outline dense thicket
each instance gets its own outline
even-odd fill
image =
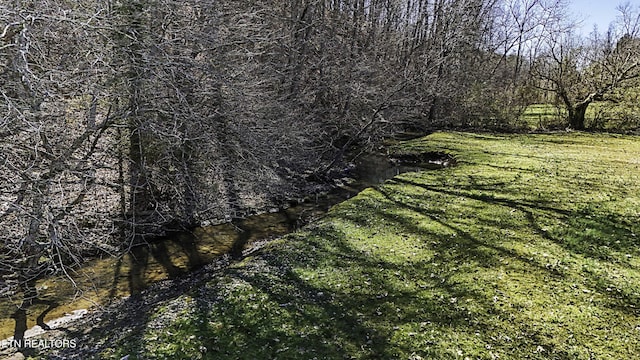
[[[349,146],[371,144],[393,133],[455,126],[510,127],[542,82],[531,77],[536,50],[554,48],[542,45],[548,34],[560,31],[562,1],[526,0],[303,0],[219,1],[185,0],[40,1],[14,0],[0,4],[0,149],[0,291],[25,297],[24,309],[35,296],[35,281],[46,274],[69,271],[87,255],[105,252],[115,256],[170,229],[235,218],[311,191],[308,179],[321,179],[340,164]]]

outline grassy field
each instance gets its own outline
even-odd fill
[[[640,105],[636,97],[635,101],[629,101],[617,104],[609,102],[594,102],[587,109],[585,117],[585,124],[588,129],[619,132],[637,131],[640,123],[638,119],[640,111]],[[551,104],[535,104],[527,107],[519,119],[524,127],[533,130],[564,129],[567,125],[567,113],[565,109],[556,107]]]
[[[440,170],[403,174],[334,208],[324,219],[298,232],[277,240],[253,255],[152,309],[134,332],[123,328],[95,341],[103,345],[99,358],[159,359],[631,359],[640,356],[640,138],[634,137],[574,133],[500,136],[453,133],[438,133],[397,146],[396,153],[442,151],[456,156],[457,166]]]
[[[557,108],[550,104],[535,104],[533,105],[529,105],[519,119],[530,129],[538,129],[557,128],[562,127],[562,125],[566,126],[566,112],[561,109]]]

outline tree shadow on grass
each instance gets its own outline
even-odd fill
[[[450,299],[473,297],[478,299],[484,308],[492,307],[490,300],[459,284],[449,283],[446,279],[424,276],[429,263],[398,265],[354,249],[344,234],[325,226],[287,239],[290,245],[258,253],[252,259],[218,274],[221,278],[213,281],[213,274],[205,284],[196,286],[188,294],[195,299],[196,307],[187,314],[176,315],[176,320],[162,328],[163,332],[171,332],[187,327],[195,340],[193,347],[177,358],[188,358],[195,353],[206,359],[253,359],[258,358],[299,359],[306,358],[341,359],[347,358],[380,359],[405,358],[411,355],[443,358],[442,349],[429,349],[438,345],[437,341],[425,335],[429,329],[455,329],[470,336],[483,330],[484,324]],[[131,299],[121,306],[108,326],[119,329],[119,337],[114,337],[112,345],[126,343],[127,349],[112,353],[118,356],[130,353],[133,358],[156,358],[140,351],[150,344],[140,335],[151,322],[154,311],[183,296],[173,287],[158,297],[145,296]],[[303,270],[326,267],[328,277],[349,274],[348,278],[325,282],[306,278]],[[419,334],[419,345],[412,338],[417,335],[405,335],[411,340],[407,344],[392,340],[399,329],[424,326],[424,334]],[[437,296],[424,293],[437,288]],[[174,340],[185,344],[189,338]]]
[[[216,333],[219,343],[213,346],[220,351],[209,355],[211,359],[240,358],[269,358],[288,359],[309,358],[338,359],[348,358],[387,359],[421,353],[425,356],[429,355],[429,350],[420,346],[404,348],[390,342],[396,330],[408,324],[421,323],[464,329],[470,326],[469,316],[462,309],[452,309],[450,298],[476,296],[471,290],[459,288],[435,278],[422,278],[424,274],[413,266],[393,264],[353,249],[343,234],[328,228],[316,228],[311,237],[306,236],[295,242],[299,246],[282,248],[273,253],[264,253],[256,260],[228,273],[239,288],[246,287],[254,296],[249,303],[230,300],[224,289],[215,283],[206,289],[207,297],[199,297],[199,317],[221,319],[225,328],[216,331],[206,327],[201,335]],[[316,269],[326,267],[331,270],[326,280],[304,278],[304,269]],[[438,288],[443,294],[433,297],[423,297],[424,288]],[[417,281],[416,276],[421,276],[422,287],[413,286],[406,288],[401,283]],[[246,348],[234,349],[233,341],[243,344]],[[355,278],[341,278],[341,274],[347,274]],[[242,296],[242,291],[237,291],[235,298]],[[337,276],[336,282],[331,281],[333,276]],[[288,331],[292,325],[294,332]]]
[[[569,253],[632,270],[639,270],[630,264],[629,257],[640,255],[640,241],[637,236],[637,225],[622,217],[611,213],[605,213],[596,206],[571,210],[561,209],[549,203],[540,203],[524,199],[515,200],[501,197],[470,192],[474,187],[469,185],[454,189],[424,184],[400,178],[396,178],[387,183],[389,187],[398,184],[417,186],[429,192],[443,194],[455,198],[466,198],[480,201],[488,206],[497,206],[516,209],[525,214],[526,224],[534,233],[551,242],[560,246]],[[640,293],[632,286],[622,286],[613,282],[604,271],[594,271],[583,268],[582,275],[589,285],[607,299],[609,307],[636,315],[640,314]],[[490,248],[503,255],[522,261],[556,276],[562,276],[563,268],[549,264],[544,264],[526,256],[522,256],[485,241],[480,242],[468,233],[452,224],[443,222],[441,216],[435,216],[425,209],[417,205],[421,201],[430,202],[428,196],[409,202],[396,200],[390,195],[393,191],[385,191],[383,187],[378,187],[378,191],[395,204],[428,217],[458,233],[472,245],[469,249],[476,249],[480,246]],[[477,217],[478,225],[488,230],[499,228],[505,224],[489,219]],[[546,225],[547,219],[555,219],[560,225],[549,229]],[[409,227],[411,223],[402,225]]]
[[[216,315],[230,322],[237,332],[244,333],[259,344],[257,348],[269,349],[267,358],[304,358],[294,351],[305,349],[304,354],[324,358],[345,358],[352,357],[389,359],[416,356],[427,358],[456,358],[458,349],[475,351],[473,355],[490,356],[490,348],[496,353],[508,354],[508,348],[517,347],[524,353],[535,353],[540,347],[557,358],[572,358],[565,351],[552,342],[546,332],[529,323],[506,325],[513,313],[494,299],[490,291],[482,291],[456,279],[454,267],[442,269],[437,259],[399,264],[356,249],[346,235],[326,226],[313,229],[312,236],[304,236],[296,246],[261,256],[262,266],[257,262],[234,271],[234,277],[265,297],[256,300],[279,305],[291,310],[269,319],[265,331],[253,331],[242,326],[260,314],[247,312],[248,304],[236,304],[233,311],[228,307]],[[279,330],[293,323],[297,329],[317,327],[316,336],[296,337]],[[305,278],[305,269],[314,271],[323,268],[331,270],[326,280]],[[440,251],[453,245],[448,237],[431,233],[427,236],[441,245]],[[507,327],[503,344],[496,340],[501,335],[495,328],[501,325]],[[471,339],[475,343],[457,347],[456,341]],[[452,258],[443,260],[459,264],[464,260]],[[211,315],[211,307],[205,307],[203,314]],[[224,317],[229,314],[243,314],[232,319]],[[273,338],[281,339],[277,345],[269,342]],[[341,278],[340,273],[349,274],[349,278]]]
[[[576,211],[556,208],[553,204],[469,192],[474,185],[461,190],[397,179],[378,188],[377,192],[395,209],[406,209],[405,213],[389,210],[381,206],[374,210],[364,196],[351,200],[346,211],[335,211],[321,224],[291,235],[224,270],[200,272],[177,280],[168,289],[159,286],[141,297],[131,298],[120,306],[107,325],[118,332],[109,334],[100,351],[107,354],[109,346],[117,347],[112,357],[132,354],[132,358],[161,358],[143,350],[157,345],[142,335],[151,331],[154,336],[181,331],[189,336],[172,340],[186,345],[186,352],[172,358],[237,359],[273,358],[282,359],[335,359],[454,358],[468,355],[483,358],[499,355],[503,358],[545,358],[568,359],[590,353],[586,342],[576,345],[578,353],[570,351],[557,337],[568,323],[541,324],[520,314],[527,312],[526,304],[509,301],[509,295],[492,281],[474,280],[474,274],[460,274],[468,270],[487,271],[504,266],[504,260],[508,260],[553,285],[568,276],[562,268],[545,264],[490,238],[468,230],[436,208],[422,206],[436,192],[449,199],[468,198],[483,204],[522,211],[529,231],[560,245],[572,253],[590,257],[589,249],[564,243],[560,235],[546,229],[541,221],[553,217],[571,225],[568,220],[582,216]],[[360,247],[359,240],[332,224],[333,219],[366,229],[376,221],[397,225],[435,255],[417,260],[397,261]],[[627,314],[634,313],[638,302],[629,291],[615,294],[605,290],[613,284],[598,273],[586,274],[585,283]],[[167,314],[166,305],[171,302],[184,303],[187,297],[194,299],[194,306],[169,317],[166,323],[155,324],[152,320],[156,313]],[[628,224],[613,218],[601,225],[603,233],[617,237],[626,236]],[[417,186],[425,190],[424,195],[395,197],[398,185]],[[502,223],[488,217],[479,217],[477,226],[497,233]],[[412,214],[419,214],[447,230],[440,233],[417,223]],[[631,250],[632,243],[621,241],[615,251]],[[96,328],[93,339],[102,337]],[[543,293],[546,297],[553,301],[553,294]],[[640,350],[636,344],[630,350]]]
[[[485,240],[478,238],[446,218],[437,212],[429,211],[414,205],[394,199],[390,192],[380,188],[375,189],[388,200],[401,207],[412,211],[428,218],[434,222],[453,232],[456,236],[454,242],[450,239],[436,243],[435,249],[440,253],[450,251],[452,247],[464,247],[464,254],[458,255],[474,259],[483,267],[492,267],[497,265],[496,260],[501,257],[507,257],[526,264],[526,265],[549,273],[549,275],[561,277],[563,273],[555,268],[547,266],[529,257],[521,255],[510,249]],[[405,217],[398,217],[387,213],[382,215],[386,220],[400,223],[402,227],[410,230],[414,233],[424,233],[423,229],[416,225],[414,221]],[[502,224],[494,222],[490,219],[486,219],[486,228],[490,228],[495,229]],[[533,213],[525,211],[526,216],[529,220],[533,219]],[[460,259],[448,259],[455,261]],[[426,234],[432,237],[433,234]]]
[[[473,193],[469,191],[477,190],[493,189],[496,193],[503,183],[497,184],[493,187],[486,185],[477,188],[473,186],[461,186],[453,189],[442,186],[434,186],[403,179],[397,178],[389,182],[390,184],[397,183],[420,187],[425,190],[455,197],[462,197],[480,201],[492,205],[497,205],[519,210],[526,214],[528,225],[547,239],[556,242],[571,251],[602,260],[613,261],[620,261],[621,259],[615,257],[613,251],[640,254],[640,240],[634,229],[639,227],[625,218],[597,210],[597,204],[590,208],[568,210],[562,209],[547,202],[519,199],[515,200],[493,195]],[[565,224],[564,229],[550,232],[545,229],[538,220],[544,216],[557,219]],[[423,208],[413,208],[414,211],[425,212]],[[515,195],[504,192],[502,194],[509,196]]]
[[[197,337],[216,338],[205,347],[213,350],[205,358],[312,358],[406,358],[413,356],[432,358],[453,358],[457,356],[456,339],[475,339],[473,344],[465,344],[486,358],[494,348],[496,354],[510,355],[509,350],[515,348],[536,358],[574,359],[576,352],[570,352],[555,341],[553,332],[532,322],[515,322],[513,317],[515,312],[493,294],[508,296],[497,291],[483,291],[456,278],[456,266],[468,260],[479,261],[484,268],[498,267],[502,258],[514,259],[539,272],[544,279],[561,278],[563,274],[520,255],[515,252],[480,239],[441,218],[441,214],[431,213],[426,216],[460,235],[456,239],[418,226],[412,217],[389,213],[381,208],[374,216],[389,222],[396,222],[407,232],[423,237],[444,259],[415,261],[399,264],[354,247],[354,240],[335,228],[326,225],[310,228],[305,233],[287,237],[289,245],[259,254],[252,261],[225,273],[227,284],[210,283],[199,291],[207,296],[198,296],[197,323],[206,324],[209,319],[217,319],[218,324],[202,326]],[[335,217],[362,227],[370,226],[371,212],[361,217],[358,211],[338,213]],[[397,205],[422,213],[426,211],[409,203],[396,200],[388,192],[385,197]],[[349,209],[370,205],[354,199]],[[447,269],[440,268],[443,262],[450,263]]]

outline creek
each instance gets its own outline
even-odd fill
[[[26,328],[35,327],[38,316],[46,322],[61,318],[69,314],[98,305],[106,305],[111,301],[139,293],[152,283],[163,280],[178,277],[215,260],[226,254],[239,258],[243,248],[259,241],[265,241],[282,236],[293,231],[326,213],[329,208],[353,196],[367,187],[374,186],[401,173],[441,168],[448,165],[447,160],[440,154],[427,154],[419,159],[402,159],[395,161],[381,155],[362,155],[356,161],[349,175],[352,181],[341,180],[335,188],[327,194],[313,198],[287,208],[255,215],[230,223],[196,228],[190,232],[176,233],[147,245],[135,247],[126,255],[118,258],[109,257],[89,261],[72,276],[76,286],[66,278],[48,278],[37,283],[38,298],[55,305],[35,304],[28,309],[26,316]],[[0,340],[13,336],[16,322],[12,317],[21,300],[18,294],[15,298],[0,297]]]

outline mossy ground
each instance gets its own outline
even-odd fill
[[[456,156],[457,166],[440,170],[402,174],[333,208],[325,218],[307,228],[276,241],[251,256],[154,308],[138,331],[111,337],[97,357],[140,359],[622,359],[632,359],[640,354],[640,141],[637,137],[574,133],[499,136],[456,133],[439,133],[399,145],[393,150],[402,153],[440,151]]]

